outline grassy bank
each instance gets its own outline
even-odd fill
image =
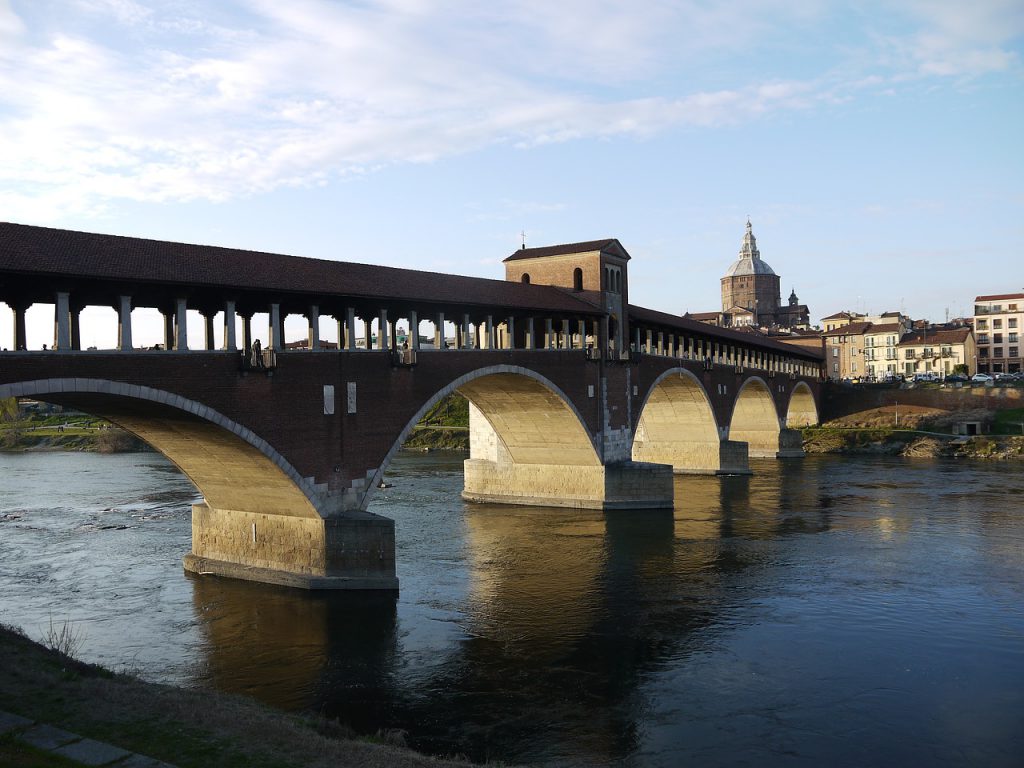
[[[36,644],[14,629],[0,625],[0,709],[52,725],[185,768],[322,768],[343,766],[411,768],[467,765],[463,761],[433,759],[381,741],[400,741],[401,735],[387,734],[371,740],[356,740],[337,723],[278,712],[246,698],[209,691],[194,691],[153,684],[77,661],[54,648],[74,648],[74,630],[63,626],[49,632],[49,648]],[[0,765],[64,765],[60,762],[47,762],[10,740],[0,740]]]
[[[979,459],[1024,460],[1024,436],[984,435],[961,439],[953,435],[918,430],[877,427],[847,427],[831,425],[801,429],[806,453],[826,453],[872,455],[896,455],[912,457],[941,457]]]
[[[452,394],[438,402],[421,420],[407,440],[403,447],[408,450],[446,450],[469,451],[469,404],[465,398],[457,394]]]

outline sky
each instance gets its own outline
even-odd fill
[[[815,321],[840,310],[890,311],[938,321],[970,312],[975,295],[1024,291],[1024,4],[1018,0],[932,1],[704,0],[518,0],[490,3],[449,0],[0,0],[0,220],[73,229],[455,273],[502,279],[502,259],[520,247],[617,237],[630,254],[630,302],[674,314],[720,309],[720,279],[738,253],[748,215],[763,259],[781,276],[783,300],[794,288]],[[30,314],[30,345],[52,335],[52,319]],[[11,312],[0,306],[0,346],[11,338]]]

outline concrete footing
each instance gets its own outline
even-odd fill
[[[607,465],[561,465],[500,463],[484,459],[469,459],[464,462],[465,485],[463,499],[483,502],[609,510],[614,509],[661,509],[673,507],[672,467],[668,465],[636,462],[624,462]]]
[[[363,512],[329,519],[266,514],[212,508],[203,502],[193,506],[193,552],[184,559],[184,568],[192,572],[313,589],[396,590],[394,520]]]
[[[634,446],[634,459],[670,464],[675,474],[723,475],[751,474],[748,459],[748,447],[746,442],[727,440],[716,440],[712,442],[680,441],[676,442],[652,441]]]

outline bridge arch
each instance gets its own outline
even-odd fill
[[[752,376],[745,381],[736,395],[729,430],[729,439],[748,443],[748,455],[752,457],[774,457],[778,456],[781,426],[777,408],[768,385],[763,379],[757,376]]]
[[[810,387],[805,382],[799,380],[791,392],[786,415],[786,427],[793,427],[811,426],[819,423],[819,415],[816,401]]]
[[[710,400],[700,380],[690,371],[682,367],[671,369],[661,374],[649,389],[640,410],[633,438],[632,459],[636,461],[671,464],[676,473],[704,473],[722,471],[722,461],[720,432]]]
[[[383,460],[372,482],[364,506],[398,451],[424,416],[441,400],[456,392],[467,398],[471,405],[471,455],[485,451],[512,464],[601,466],[596,439],[587,430],[583,417],[568,395],[557,385],[545,376],[527,368],[503,364],[482,367],[459,377],[433,394],[405,425]]]
[[[0,399],[11,397],[31,397],[76,409],[106,419],[138,437],[170,460],[186,475],[202,494],[210,507],[286,517],[319,518],[324,507],[311,481],[302,478],[296,469],[268,443],[250,430],[203,404],[163,390],[111,380],[83,378],[38,379],[16,384],[0,385]]]

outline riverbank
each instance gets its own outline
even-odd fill
[[[184,768],[243,768],[324,768],[342,766],[413,768],[443,768],[468,765],[464,761],[434,759],[397,746],[403,739],[402,733],[384,733],[373,739],[358,739],[336,722],[281,713],[247,698],[206,690],[190,690],[144,682],[135,677],[77,661],[60,650],[75,652],[75,630],[67,625],[51,628],[46,647],[34,642],[15,629],[0,625],[0,709]],[[69,765],[28,749],[7,737],[0,739],[0,765],[46,766]]]
[[[1024,436],[994,436],[990,435],[963,437],[912,430],[824,426],[802,429],[804,451],[809,454],[884,455],[915,457],[938,457],[995,460],[1024,460]]]

